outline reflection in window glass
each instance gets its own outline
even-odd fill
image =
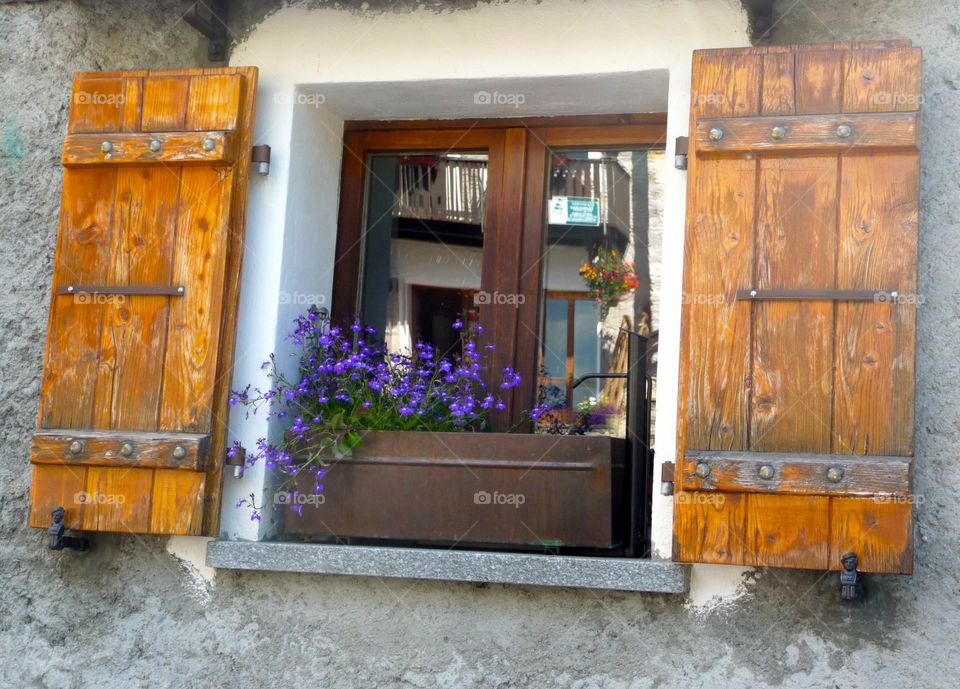
[[[568,337],[567,316],[568,307],[566,300],[554,299],[548,299],[546,307],[545,338],[545,356],[544,363],[546,374],[552,377],[566,378],[567,341]]]
[[[556,406],[554,418],[573,425],[588,411],[594,421],[603,417],[605,422],[590,431],[622,435],[625,427],[626,385],[622,378],[593,379],[573,387],[578,378],[592,374],[626,374],[628,331],[656,339],[659,317],[661,221],[661,185],[665,168],[663,151],[643,150],[605,151],[559,150],[552,151],[548,184],[544,278],[544,306],[541,342],[540,401]]]
[[[391,352],[410,352],[417,341],[431,342],[442,354],[453,354],[460,346],[459,336],[452,326],[459,317],[468,323],[477,317],[474,296],[480,288],[483,235],[482,224],[487,175],[486,153],[446,153],[442,155],[426,154],[378,155],[369,158],[365,211],[365,226],[361,285],[358,308],[363,322],[382,333]]]
[[[573,377],[576,378],[600,371],[600,353],[601,345],[598,334],[598,316],[599,308],[595,301],[579,299],[574,302],[574,323],[573,327],[574,347]],[[580,385],[573,393],[573,405],[579,405],[586,401],[596,403],[599,396],[599,381],[593,380]]]

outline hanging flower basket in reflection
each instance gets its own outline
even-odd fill
[[[605,318],[611,307],[615,306],[639,286],[639,280],[635,272],[633,263],[623,260],[616,250],[608,250],[603,247],[599,247],[595,256],[592,261],[585,263],[579,268],[579,273],[600,306],[601,317]]]

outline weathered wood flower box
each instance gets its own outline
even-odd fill
[[[612,548],[620,543],[624,484],[624,440],[612,437],[482,433],[370,432],[351,456],[332,463],[325,477],[323,496],[312,496],[313,478],[303,475],[293,490],[274,501],[302,504],[301,516],[286,508],[285,533],[313,539],[369,539],[453,545],[490,545],[540,549],[547,547]]]

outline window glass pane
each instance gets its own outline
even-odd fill
[[[600,342],[598,334],[598,328],[599,308],[595,301],[578,299],[574,303],[575,314],[573,330],[574,344],[574,378],[594,373],[600,372]],[[600,383],[596,379],[582,384],[574,390],[573,405],[578,405],[587,400],[596,403],[599,396]]]
[[[540,400],[560,397],[551,393],[561,377],[567,378],[567,390],[554,415],[573,425],[588,411],[593,421],[603,418],[606,422],[592,425],[592,432],[623,434],[625,429],[626,385],[624,378],[592,379],[572,388],[575,378],[592,374],[626,374],[629,336],[622,331],[637,333],[655,341],[659,317],[660,260],[662,195],[658,191],[663,180],[665,158],[662,151],[640,150],[554,150],[551,154],[548,188],[544,266],[543,365],[547,374],[540,378]],[[551,352],[564,335],[559,332],[562,322],[567,327],[566,338],[574,347],[561,372],[559,359]],[[572,313],[572,317],[560,321],[559,312]]]
[[[442,154],[375,155],[369,158],[365,204],[365,228],[358,309],[362,322],[382,333],[391,352],[410,352],[417,341],[429,342],[445,354],[460,347],[459,334],[451,327],[458,317],[468,322],[476,318],[474,296],[480,287],[483,235],[482,224],[487,175],[486,153],[455,152]]]
[[[567,324],[568,306],[566,300],[548,299],[546,303],[544,349],[544,372],[546,376],[566,379],[568,329]]]

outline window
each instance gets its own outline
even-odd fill
[[[368,166],[358,315],[362,314],[364,323],[382,332],[390,351],[411,351],[417,341],[430,342],[445,354],[455,346],[454,322],[458,319],[476,320],[475,298],[480,289],[483,258],[483,214],[488,164],[487,153],[448,153],[436,154],[373,155]]]
[[[659,282],[659,235],[651,231],[651,183],[662,166],[663,117],[656,114],[614,118],[505,121],[347,124],[334,298],[334,320],[344,323],[358,317],[382,332],[391,350],[410,350],[419,338],[447,350],[458,345],[449,328],[456,319],[479,323],[496,346],[496,367],[511,366],[525,378],[504,411],[491,420],[496,428],[506,428],[525,421],[523,413],[541,399],[556,407],[556,416],[565,423],[575,422],[578,408],[605,408],[610,419],[605,431],[623,435],[627,338],[623,331],[655,336]],[[631,264],[639,283],[601,303],[579,270],[602,254]]]
[[[658,328],[659,277],[660,239],[657,213],[651,228],[651,197],[657,198],[658,175],[663,163],[662,153],[645,147],[616,150],[551,149],[547,188],[546,230],[543,269],[543,305],[539,397],[557,410],[557,416],[566,423],[588,420],[591,430],[622,435],[625,431],[625,377],[628,371],[628,346],[634,335],[650,337]]]

